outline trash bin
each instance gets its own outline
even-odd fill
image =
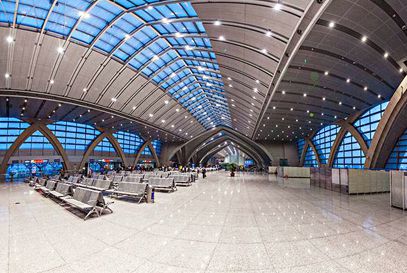
[[[148,186],[147,187],[147,203],[154,203],[154,190],[150,185]]]

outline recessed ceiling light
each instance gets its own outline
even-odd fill
[[[285,95],[286,93],[285,89],[284,91],[283,89],[282,94]]]
[[[57,48],[57,51],[59,54],[63,54],[64,52],[64,48],[60,46]]]
[[[169,104],[169,101],[167,100],[164,101],[165,104]]]
[[[329,75],[329,73],[330,72],[326,71],[324,73],[325,76]]]
[[[282,6],[280,3],[276,3],[273,8],[275,10],[281,10]]]
[[[340,101],[337,103],[340,105],[342,105],[342,102]]]
[[[159,60],[159,56],[155,55],[152,59],[154,61],[155,61]]]
[[[335,22],[331,21],[329,24],[330,29],[331,28],[335,27]]]
[[[357,107],[353,106],[353,110],[357,109],[355,108]]]
[[[350,83],[350,78],[347,78],[346,81],[348,83]]]
[[[364,91],[367,91],[368,89],[368,87],[366,85],[364,88]]]
[[[14,40],[12,36],[8,36],[7,35],[6,40],[8,43],[12,43]]]
[[[327,99],[324,97],[321,99],[324,101]]]
[[[366,42],[367,40],[367,36],[363,36],[361,39],[362,42]]]
[[[273,106],[273,110],[277,109],[276,108],[276,106]],[[268,118],[269,120],[269,117]]]
[[[79,11],[79,13],[78,13],[80,17],[82,17],[86,19],[90,17],[90,14],[84,11]]]
[[[125,35],[124,39],[127,40],[128,40],[132,37],[128,34],[125,34]]]
[[[264,54],[267,54],[267,49],[263,49],[260,51]]]
[[[222,24],[221,21],[217,20],[214,22],[215,27],[216,26],[220,26]]]
[[[132,109],[135,110],[136,108],[136,106],[133,106]]]
[[[378,94],[378,98],[381,98],[381,94]]]
[[[264,34],[268,37],[271,37],[272,36],[272,32],[270,31],[268,31]]]
[[[9,73],[5,73],[5,77],[6,79],[10,78],[10,74]]]
[[[257,88],[253,88],[253,90],[256,94],[258,91],[258,89]]]
[[[88,89],[87,88],[83,88],[83,92],[87,92]]]
[[[223,41],[225,41],[225,37],[221,35],[222,36],[219,36],[218,40]]]
[[[51,85],[54,84],[54,80],[50,80],[50,83]]]
[[[183,37],[183,34],[179,33],[181,32],[176,32],[175,35],[178,39],[179,38]]]
[[[174,72],[170,74],[170,78],[172,78],[176,76],[176,74]]]
[[[307,97],[307,94],[305,93],[304,92],[303,97]]]
[[[230,82],[232,80],[231,77],[227,77],[227,78]]]
[[[169,23],[169,19],[168,18],[164,18],[161,20],[164,24],[168,24]]]
[[[176,108],[176,112],[179,112],[179,108]]]
[[[150,112],[149,117],[153,117],[153,114],[151,113]]]
[[[115,98],[111,98],[111,99],[112,102],[116,102],[118,100]]]
[[[389,54],[390,53],[386,52],[384,54],[384,58],[388,58]]]
[[[401,67],[399,70],[399,73],[402,73],[403,71],[403,69]]]
[[[290,107],[290,111],[293,111],[295,109],[291,108]]]
[[[163,123],[167,122],[165,120],[161,120],[162,124]]]

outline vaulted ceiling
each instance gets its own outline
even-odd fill
[[[40,106],[43,102],[51,108],[58,104],[65,104],[52,119],[75,116],[66,109],[77,109],[81,116],[74,118],[79,122],[102,123],[102,115],[113,116],[117,127],[124,122],[133,122],[140,128],[179,140],[189,139],[215,126],[227,126],[254,139],[292,141],[311,132],[324,125],[390,98],[394,91],[405,75],[407,55],[407,6],[400,0],[317,0],[248,0],[244,1],[226,0],[159,1],[149,0],[63,0],[55,1],[13,0],[0,0],[0,72],[5,76],[0,78],[0,95],[3,99],[17,97],[21,100],[29,98]],[[24,111],[23,117],[31,117],[28,111]],[[30,111],[39,115],[42,111]]]

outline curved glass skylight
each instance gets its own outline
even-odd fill
[[[20,0],[16,8],[16,1],[4,0],[0,2],[0,23],[13,24],[15,10],[17,10],[15,21],[18,27],[26,27],[44,30],[48,33],[103,51],[113,58],[140,72],[170,95],[192,113],[197,120],[206,128],[218,125],[225,125],[230,126],[231,120],[227,102],[224,93],[222,77],[209,39],[203,26],[191,4],[187,2],[162,3],[152,0],[66,0],[50,1]]]

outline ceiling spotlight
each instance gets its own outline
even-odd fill
[[[388,58],[389,54],[390,53],[386,52],[384,54],[384,58]]]
[[[280,3],[276,3],[273,8],[275,10],[279,10],[277,11],[281,10],[282,6]]]
[[[220,26],[221,25],[221,21],[218,20],[214,22],[215,27],[216,26]]]
[[[194,49],[195,48],[188,45],[186,45],[185,48],[185,50],[189,51]]]
[[[330,73],[327,71],[325,71],[324,74],[326,76]]]
[[[162,124],[163,123],[167,122],[165,120],[161,120]]]
[[[368,89],[368,87],[366,86],[362,89],[365,91],[369,90]]]
[[[168,18],[164,18],[161,20],[164,24],[168,24],[169,23],[169,19]]]
[[[348,83],[350,83],[350,78],[347,78],[346,81]]]
[[[376,97],[381,98],[381,94],[377,94],[379,95]]]
[[[175,36],[178,38],[184,37],[183,36],[181,33],[177,32],[176,31]]]
[[[178,112],[179,112],[179,108],[176,108],[175,111]]]
[[[331,21],[329,24],[330,29],[331,28],[335,27],[335,22]]]
[[[305,93],[304,92],[303,97],[307,97],[307,94]]]
[[[59,104],[58,103],[58,107],[61,107],[63,105]]]
[[[167,104],[170,102],[167,100],[165,100],[164,103]]]
[[[231,88],[234,86],[231,84],[227,85]]]
[[[149,117],[153,117],[153,114],[151,113],[150,112]]]
[[[51,85],[54,84],[54,80],[50,80],[50,83]]]
[[[8,43],[12,43],[14,40],[12,36],[8,36],[7,35],[6,40]]]
[[[399,70],[399,73],[402,73],[403,71],[403,69],[401,67]]]
[[[260,82],[257,78],[255,81],[258,85]]]
[[[257,88],[253,88],[253,90],[256,94],[258,91],[258,89]]]
[[[170,78],[172,78],[176,76],[176,74],[174,72],[170,74]]]
[[[136,106],[133,106],[132,109],[135,110],[136,108]]]
[[[226,78],[230,81],[232,80],[231,77]]]
[[[324,101],[327,99],[324,97],[321,99]]]
[[[267,54],[267,49],[263,49],[260,51],[264,54]]]
[[[361,39],[362,42],[366,42],[367,40],[367,36],[363,36]]]
[[[284,91],[283,89],[282,94],[285,95],[286,93],[285,89]]]
[[[63,54],[64,52],[64,48],[60,46],[57,48],[57,51],[59,54]]]
[[[268,37],[271,37],[272,36],[272,32],[271,31],[267,31],[265,35]]]
[[[219,36],[218,40],[223,41],[225,41],[225,37],[221,35],[222,36]]]
[[[339,105],[343,105],[342,104],[341,100],[340,102],[338,102]]]
[[[355,108],[357,107],[353,106],[353,110],[357,109]]]
[[[83,92],[87,92],[88,89],[87,88],[83,88]]]
[[[159,58],[156,54],[152,59],[154,61],[160,60],[159,59]]]
[[[111,99],[112,102],[116,102],[118,100],[115,98],[111,98]]]
[[[132,37],[128,34],[125,34],[125,35],[124,39],[127,40],[128,40]]]
[[[10,78],[10,74],[8,73],[6,73],[5,76],[6,79]]]

